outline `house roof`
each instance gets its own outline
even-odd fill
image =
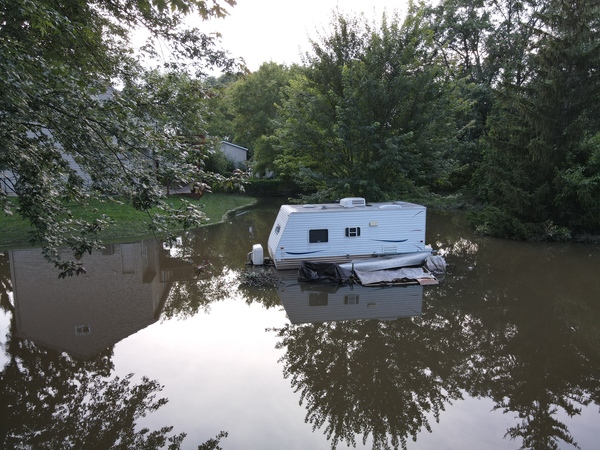
[[[248,152],[248,149],[244,147],[237,145],[227,141],[222,141],[222,144],[225,145],[233,147],[237,149],[239,149]]]

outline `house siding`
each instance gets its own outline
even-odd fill
[[[223,141],[221,145],[221,150],[225,155],[229,159],[233,161],[237,167],[241,167],[247,160],[247,155],[248,149],[231,143],[229,142]]]

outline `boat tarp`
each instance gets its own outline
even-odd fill
[[[443,257],[439,255],[429,255],[425,261],[424,266],[426,269],[439,279],[445,275],[447,267],[447,263]]]
[[[431,255],[419,255],[417,259],[413,257],[393,259],[378,258],[371,260],[366,260],[361,269],[350,264],[351,270],[347,264],[338,265],[334,263],[303,261],[298,272],[298,281],[305,282],[342,284],[357,281],[364,286],[375,286],[414,283],[425,284],[438,284],[446,269],[446,263],[443,257]],[[381,264],[384,269],[375,270],[375,264]],[[421,265],[417,267],[413,265],[416,261],[420,261]],[[405,267],[401,264],[411,264]]]
[[[426,271],[421,267],[405,267],[399,269],[385,270],[369,272],[355,270],[354,272],[360,283],[364,286],[383,285],[398,284],[417,281],[421,284],[428,284],[436,282],[436,278],[430,273]]]
[[[303,261],[298,272],[298,280],[305,282],[319,282],[342,283],[347,283],[352,276],[352,272],[353,271],[341,268],[338,264],[330,263]]]
[[[340,267],[345,269],[366,271],[374,271],[413,266],[422,266],[427,258],[431,256],[430,252],[419,252],[397,255],[360,260],[358,260],[340,264]]]

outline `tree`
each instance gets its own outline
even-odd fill
[[[288,86],[290,79],[297,70],[274,62],[262,64],[256,72],[250,74],[233,84],[229,92],[231,107],[234,112],[233,125],[235,132],[233,141],[248,148],[253,154],[255,172],[260,173],[274,169],[273,161],[275,160],[276,150],[272,144],[277,122],[278,111],[284,99],[284,87]]]
[[[208,99],[209,114],[207,120],[207,129],[208,135],[218,137],[222,140],[230,141],[234,135],[233,125],[234,115],[230,97],[228,94],[230,90],[231,85],[237,81],[241,75],[225,74],[217,78],[213,77],[209,77],[206,81],[206,85],[210,90],[210,95]]]
[[[526,50],[537,22],[536,12],[539,8],[537,0],[516,1],[512,0],[445,0],[429,10],[435,45],[450,77],[456,83],[462,97],[472,103],[472,108],[465,111],[464,123],[471,123],[461,137],[461,150],[457,155],[457,170],[449,176],[453,188],[464,192],[477,191],[479,179],[475,176],[483,160],[483,145],[479,141],[487,135],[489,117],[496,100],[494,89],[500,89],[504,83],[522,84],[531,78],[531,65],[527,63],[530,56]]]
[[[56,2],[51,0],[17,1],[0,0],[0,66],[4,75],[0,81],[0,181],[4,188],[0,193],[0,204],[7,214],[17,213],[34,226],[31,242],[41,246],[45,257],[56,264],[63,276],[78,273],[75,261],[65,260],[58,249],[68,245],[75,257],[101,246],[96,233],[111,223],[108,217],[99,217],[90,223],[74,220],[68,204],[87,204],[91,199],[125,201],[141,211],[159,211],[151,220],[151,229],[162,232],[170,220],[182,222],[186,227],[197,223],[203,216],[190,205],[176,212],[169,207],[161,188],[163,179],[186,182],[202,175],[201,154],[197,138],[205,134],[198,107],[188,108],[190,99],[201,102],[201,91],[192,77],[202,76],[206,65],[217,65],[230,71],[236,63],[215,47],[215,38],[184,26],[185,15],[198,14],[203,18],[221,17],[227,13],[220,2],[199,0],[85,1]],[[131,43],[133,33],[145,28],[150,37],[143,54],[147,57],[157,57],[157,42],[171,44],[172,59],[163,61],[163,70],[172,74],[162,79],[155,73],[146,74],[141,53],[135,53]],[[17,205],[10,202],[5,191],[17,194]],[[235,0],[224,0],[234,6]]]
[[[600,94],[600,82],[597,75],[600,68],[599,40],[598,36],[600,4],[597,0],[574,3],[557,0],[547,3],[536,15],[538,21],[528,48],[530,77],[520,84],[513,76],[497,92],[498,101],[491,117],[483,174],[485,198],[491,205],[479,229],[496,234],[523,237],[539,234],[552,238],[557,227],[564,227],[563,235],[568,234],[568,230],[596,232],[600,231],[600,192],[598,135],[600,127],[597,99]]]
[[[374,200],[405,193],[420,188],[437,190],[446,183],[445,179],[453,166],[460,127],[456,114],[468,105],[456,94],[433,50],[430,31],[424,17],[424,9],[412,6],[403,24],[396,16],[391,20],[384,16],[379,26],[371,26],[364,19],[335,15],[331,27],[331,35],[312,42],[312,53],[307,56],[308,68],[292,81],[286,95],[290,98],[283,104],[281,124],[278,137],[284,155],[278,160],[279,171],[285,176],[292,177],[331,198],[347,195],[359,195]]]

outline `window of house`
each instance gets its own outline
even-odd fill
[[[313,230],[309,230],[309,243],[324,243],[328,242],[328,229],[317,229]]]
[[[350,227],[345,229],[345,236],[348,237],[355,237],[360,236],[360,227]]]
[[[91,329],[90,325],[80,325],[75,327],[75,333],[77,336],[90,334],[91,333]]]
[[[314,306],[327,306],[328,304],[328,294],[324,292],[312,292],[310,293],[309,294],[309,306],[313,307]]]
[[[359,295],[357,294],[349,294],[344,297],[344,304],[347,305],[354,305],[359,304]]]
[[[115,251],[115,244],[104,244],[104,249],[103,247],[101,255],[114,255]]]

